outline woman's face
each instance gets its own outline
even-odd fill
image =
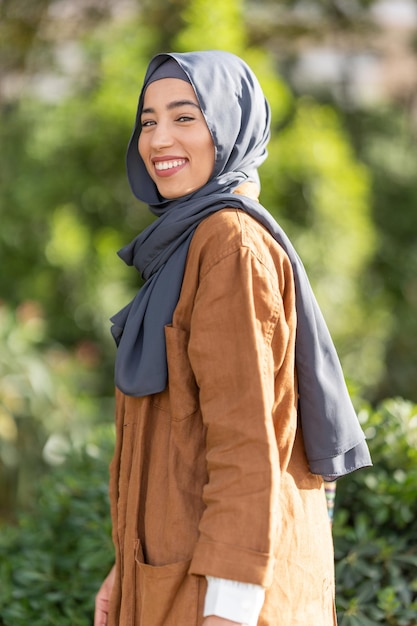
[[[214,144],[192,87],[188,82],[174,78],[165,78],[151,83],[145,91],[141,119],[141,131],[138,142],[139,153],[151,178],[155,183],[161,196],[168,199],[175,199],[193,192],[207,183],[214,169],[215,155]]]

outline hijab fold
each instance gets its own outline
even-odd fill
[[[300,258],[283,230],[266,209],[255,200],[232,192],[242,183],[249,180],[259,184],[257,168],[266,157],[270,118],[269,106],[253,73],[240,58],[219,50],[179,54],[158,54],[150,63],[139,99],[137,118],[127,153],[127,172],[132,191],[138,199],[148,204],[150,209],[158,218],[119,253],[122,260],[136,268],[145,280],[144,285],[129,304],[112,317],[112,333],[117,344],[115,383],[126,395],[143,396],[163,391],[167,385],[167,366],[164,327],[171,322],[173,313],[179,298],[188,250],[193,234],[199,223],[214,212],[224,208],[235,207],[243,210],[265,226],[286,252],[292,264],[296,289],[297,329],[296,340],[296,364],[299,388],[299,413],[310,470],[331,480],[371,463],[368,447],[347,390],[338,356]],[[159,67],[173,58],[194,88],[216,148],[214,173],[208,183],[190,195],[170,201],[160,197],[139,155],[137,148],[144,91]]]

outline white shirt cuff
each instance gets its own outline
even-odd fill
[[[265,589],[259,585],[224,579],[207,576],[208,585],[205,599],[204,612],[204,616],[214,615],[226,619],[250,626],[256,626],[264,602],[265,594]]]

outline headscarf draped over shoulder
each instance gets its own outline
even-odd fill
[[[139,98],[136,120],[127,151],[127,174],[133,192],[158,218],[118,254],[129,265],[134,265],[146,281],[135,298],[112,318],[112,332],[118,346],[115,371],[115,384],[127,395],[142,396],[162,391],[167,386],[167,369],[164,326],[170,323],[180,292],[189,244],[197,225],[212,213],[227,207],[236,207],[245,211],[265,226],[286,252],[292,264],[296,286],[297,329],[296,342],[296,362],[299,390],[299,410],[306,450],[311,472],[332,479],[371,464],[369,450],[348,393],[337,354],[302,263],[286,234],[266,209],[256,201],[232,192],[245,181],[253,181],[259,186],[258,167],[265,160],[270,133],[270,109],[256,77],[244,61],[231,53],[213,50],[200,52],[159,54],[149,64]],[[140,118],[145,90],[153,79],[158,79],[158,72],[164,77],[178,77],[191,82],[215,145],[215,163],[213,173],[207,184],[189,195],[171,201],[161,197],[138,152],[138,139],[141,131]]]

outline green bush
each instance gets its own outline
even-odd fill
[[[390,626],[416,626],[417,620],[417,406],[400,398],[384,401],[376,411],[363,410],[361,414],[374,462],[374,468],[355,473],[339,482],[337,492],[334,530],[336,563],[337,601],[340,626],[373,626],[379,624]]]
[[[0,626],[54,626],[91,626],[95,593],[113,560],[108,503],[108,465],[113,445],[113,428],[109,425],[97,428],[81,452],[73,452],[62,465],[56,467],[39,483],[37,508],[21,515],[16,526],[2,526],[0,534]],[[334,528],[336,565],[337,603],[339,626],[416,626],[417,618],[417,406],[402,400],[387,400],[375,411],[366,408],[360,412],[373,457],[375,467],[352,474],[338,482]]]
[[[36,481],[53,465],[62,461],[67,451],[84,445],[95,425],[105,422],[111,423],[114,415],[114,394],[105,396],[102,392],[102,382],[104,378],[103,353],[102,346],[91,341],[81,341],[69,350],[59,343],[49,344],[48,325],[44,312],[37,301],[25,301],[15,310],[0,301],[0,519],[13,520],[16,510],[23,505],[27,507],[33,498]]]
[[[108,497],[108,461],[110,457],[113,439],[113,430],[109,425],[98,430],[94,441],[90,441],[82,452],[72,452],[64,464],[55,468],[39,482],[37,508],[20,515],[16,526],[3,526],[0,530],[0,626],[91,626],[95,594],[114,560],[114,552],[111,540]]]

